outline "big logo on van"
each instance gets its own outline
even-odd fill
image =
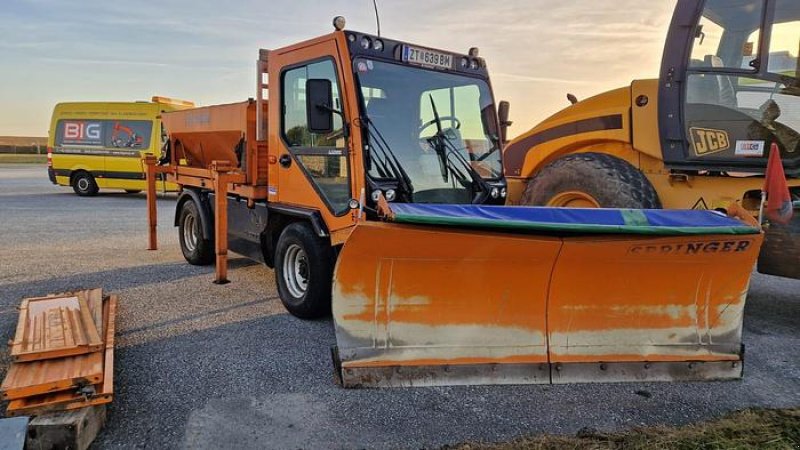
[[[70,144],[97,145],[102,145],[102,122],[76,121],[65,121],[63,132],[63,144]]]
[[[725,151],[731,148],[729,136],[727,132],[722,130],[692,127],[690,130],[691,139],[696,155],[700,156],[704,156]]]

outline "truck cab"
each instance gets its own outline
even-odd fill
[[[217,282],[225,282],[227,248],[275,268],[280,297],[294,315],[314,318],[329,312],[331,276],[337,251],[358,221],[376,219],[379,203],[504,204],[507,193],[502,166],[501,131],[486,64],[474,48],[464,55],[343,29],[337,17],[333,33],[276,50],[260,50],[257,65],[256,98],[241,103],[206,107],[164,114],[163,120],[170,139],[158,166],[150,160],[150,178],[160,171],[182,188],[175,219],[184,256],[191,264],[217,264]]]

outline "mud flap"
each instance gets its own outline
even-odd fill
[[[788,225],[770,224],[766,231],[764,243],[758,262],[758,272],[765,274],[796,279],[800,279],[800,209],[795,208],[794,219]]]
[[[334,276],[333,307],[341,382],[345,387],[555,383],[596,381],[721,379],[741,377],[741,331],[743,310],[750,277],[762,239],[761,235],[727,236],[689,236],[660,238],[633,236],[571,238],[368,222],[358,225],[341,251]]]

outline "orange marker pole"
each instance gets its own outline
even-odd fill
[[[215,225],[215,250],[216,258],[215,277],[214,284],[225,284],[229,283],[227,276],[227,253],[228,249],[227,234],[227,187],[229,180],[227,174],[231,169],[229,163],[214,161],[211,166],[215,193],[214,203]]]
[[[149,235],[148,250],[158,250],[157,231],[157,215],[156,192],[156,158],[152,155],[145,155],[144,160],[146,168],[146,193],[148,212]]]

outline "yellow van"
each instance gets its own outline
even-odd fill
[[[94,196],[101,189],[118,189],[137,194],[146,188],[144,166],[141,158],[145,154],[159,155],[165,134],[161,124],[161,113],[195,106],[190,102],[154,96],[150,102],[126,102],[61,103],[55,106],[49,131],[48,144],[48,174],[51,182],[58,185],[69,186],[80,196]],[[165,182],[160,188],[172,191],[177,188]]]

